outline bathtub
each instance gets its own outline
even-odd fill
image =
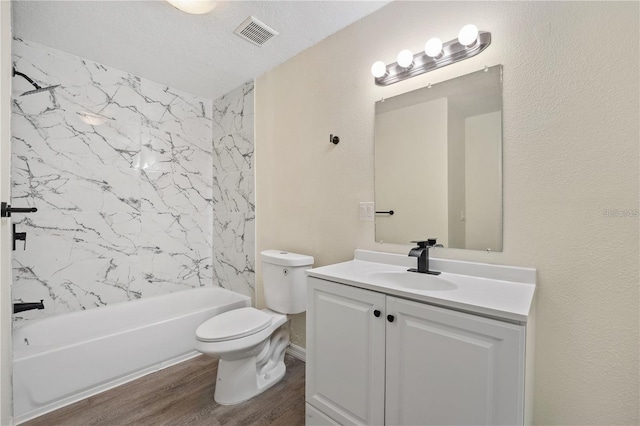
[[[38,321],[15,330],[13,338],[14,358],[13,367],[15,423],[20,423],[150,373],[198,355],[194,348],[195,330],[204,321],[222,312],[251,305],[251,298],[217,287],[206,287],[116,304],[90,310],[60,315]]]

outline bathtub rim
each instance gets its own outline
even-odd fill
[[[136,331],[153,325],[166,323],[185,316],[187,315],[177,315],[159,321],[149,322],[126,329],[122,329],[95,337],[89,338],[71,343],[44,345],[29,345],[16,348],[14,344],[13,357],[13,362],[30,359],[37,356],[44,355],[56,351],[62,348],[73,348],[88,343],[119,335],[126,332]],[[212,309],[212,308],[207,308],[192,312],[190,313],[196,315]],[[46,321],[46,319],[42,319],[41,321]]]
[[[128,328],[117,328],[104,334],[83,339],[45,345],[25,345],[21,342],[16,341],[18,332],[27,334],[30,327],[36,326],[40,323],[56,318],[67,318],[72,319],[92,311],[95,309],[70,312],[45,318],[34,320],[29,323],[12,331],[12,364],[18,360],[28,359],[35,356],[48,353],[59,349],[63,347],[71,347],[78,346],[85,343],[117,335],[126,331],[132,331],[155,324],[159,324],[189,315],[199,314],[211,309],[211,305],[197,310],[184,312],[152,321],[147,321]],[[241,301],[249,302],[247,306],[252,306],[252,301],[251,297],[220,287],[198,287],[178,292],[156,295],[145,298],[119,302],[94,309],[117,308],[133,302],[143,302],[151,300],[167,299],[176,294],[195,290],[199,291],[202,290],[219,289],[233,293],[238,298],[232,302]]]

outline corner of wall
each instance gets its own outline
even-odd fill
[[[0,425],[12,425],[13,419],[12,361],[12,318],[11,275],[10,253],[9,249],[11,220],[8,218],[0,219],[1,244],[0,249]],[[9,201],[10,189],[9,181],[10,171],[10,134],[11,110],[10,102],[11,94],[11,35],[12,29],[10,1],[0,1],[0,130],[0,198],[4,201]]]

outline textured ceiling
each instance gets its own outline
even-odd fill
[[[206,15],[190,15],[176,9],[163,0],[143,1],[13,1],[13,36],[64,51],[176,88],[211,99],[216,99],[242,84],[260,75],[323,39],[385,5],[389,1],[220,1],[214,11]],[[277,31],[277,35],[260,48],[234,34],[233,30],[251,14]]]

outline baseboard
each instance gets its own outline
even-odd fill
[[[292,344],[290,344],[286,351],[287,353],[296,358],[304,362],[306,362],[306,349],[296,345]]]

